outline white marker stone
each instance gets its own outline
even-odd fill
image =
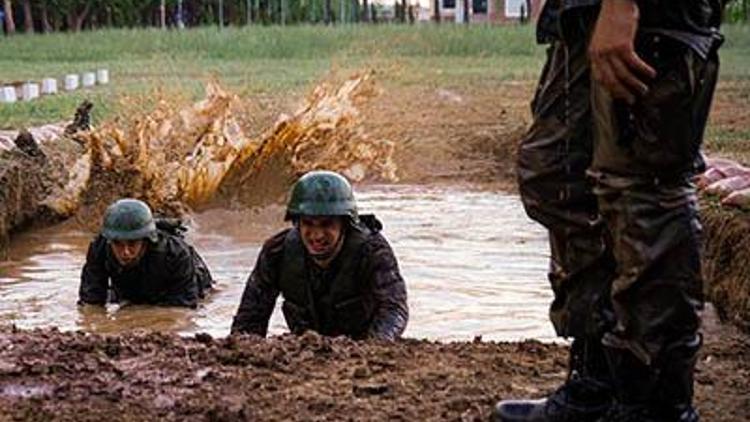
[[[0,103],[13,103],[17,101],[16,89],[12,86],[4,86],[0,88]]]
[[[82,83],[83,87],[93,87],[96,83],[96,74],[93,72],[87,72],[82,74]]]
[[[52,95],[57,93],[57,80],[54,78],[46,78],[42,80],[42,94],[48,95]]]
[[[109,82],[109,74],[108,69],[98,69],[96,75],[97,83],[103,85],[108,84]]]
[[[39,97],[40,93],[39,84],[31,82],[28,82],[22,85],[22,97],[24,101],[30,101],[34,99]]]
[[[64,89],[67,91],[72,91],[78,89],[79,85],[79,76],[76,74],[69,74],[65,76],[64,83]]]

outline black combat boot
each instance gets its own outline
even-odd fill
[[[604,349],[611,372],[616,402],[598,422],[664,422],[655,414],[652,404],[657,391],[658,375],[654,368],[646,364],[627,349],[612,347],[605,347]]]
[[[595,421],[608,410],[612,403],[612,394],[610,378],[602,346],[598,340],[590,340],[576,339],[571,346],[568,378],[565,383],[546,398],[535,400],[509,400],[501,401],[496,405],[491,417],[492,422],[544,422],[548,421],[563,422],[584,422]]]
[[[693,376],[698,352],[702,343],[702,338],[699,334],[685,341],[678,341],[667,346],[662,354],[664,356],[657,362],[660,368],[656,399],[652,405],[661,420],[668,422],[697,422],[701,419],[692,404],[693,392]]]

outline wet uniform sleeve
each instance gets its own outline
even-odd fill
[[[161,304],[169,306],[178,306],[196,308],[198,304],[199,289],[197,277],[195,275],[196,270],[194,264],[193,259],[188,246],[178,243],[171,246],[167,261],[167,266],[169,277],[169,281],[166,293]]]
[[[405,330],[408,319],[408,311],[406,285],[399,271],[397,261],[390,246],[384,237],[375,234],[369,244],[369,261],[370,280],[375,309],[373,319],[368,330],[368,337],[384,340],[394,340],[400,337]]]
[[[262,248],[256,263],[249,277],[237,312],[231,328],[231,333],[245,333],[254,334],[265,337],[267,333],[268,326],[279,292],[277,281],[278,269],[283,252],[283,244],[286,230],[268,240]]]
[[[105,305],[107,300],[109,280],[109,276],[105,268],[106,250],[106,241],[102,237],[98,237],[90,243],[87,254],[85,263],[82,270],[78,305],[90,304],[99,305]]]
[[[99,236],[90,242],[86,257],[86,261],[81,272],[81,284],[78,290],[78,305],[103,305],[107,303],[107,293],[109,289],[109,275],[105,266],[105,262],[107,254],[107,242],[103,237]]]

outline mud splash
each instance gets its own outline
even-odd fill
[[[216,82],[208,83],[206,100],[180,110],[167,101],[159,101],[154,111],[132,117],[127,122],[112,121],[82,136],[90,148],[91,170],[87,188],[82,200],[84,205],[94,207],[109,203],[112,199],[127,196],[144,199],[155,208],[170,213],[178,213],[183,207],[200,208],[217,201],[236,201],[251,197],[260,202],[258,193],[269,187],[284,193],[292,180],[300,174],[313,169],[324,168],[340,171],[354,181],[371,180],[396,181],[393,159],[393,145],[390,141],[369,139],[360,127],[357,104],[375,95],[373,72],[361,72],[337,87],[323,84],[314,89],[302,107],[290,116],[281,116],[274,126],[256,139],[245,135],[236,116],[242,104],[239,98],[225,90]],[[266,183],[272,177],[276,183]]]
[[[240,118],[249,105],[213,81],[206,86],[206,99],[191,105],[157,92],[152,95],[158,98],[154,107],[144,107],[134,98],[122,98],[124,114],[93,129],[67,135],[63,124],[32,129],[25,144],[32,150],[12,145],[19,132],[0,132],[0,203],[0,252],[5,252],[9,234],[27,224],[76,217],[82,226],[90,228],[97,224],[105,207],[114,200],[125,196],[144,199],[158,212],[165,215],[186,215],[192,210],[215,206],[250,206],[265,205],[281,198],[298,175],[313,169],[325,168],[340,171],[354,181],[395,181],[397,177],[393,158],[394,144],[389,140],[369,138],[362,127],[359,107],[377,95],[373,71],[364,71],[354,75],[339,85],[322,83],[315,88],[296,112],[280,116],[276,123],[256,137],[247,135]]]

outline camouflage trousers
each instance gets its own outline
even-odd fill
[[[699,311],[703,305],[699,250],[700,233],[695,190],[690,180],[702,163],[699,150],[717,77],[718,60],[715,54],[705,60],[688,48],[658,36],[638,35],[637,52],[659,72],[648,94],[631,107],[612,100],[606,91],[591,79],[585,37],[577,37],[578,41],[552,43],[532,105],[533,122],[519,148],[517,174],[522,200],[528,215],[548,228],[551,253],[549,276],[554,295],[549,314],[558,335],[565,337],[614,338],[619,348],[626,348],[646,364],[666,358],[662,352],[684,344],[695,344],[699,325]]]

